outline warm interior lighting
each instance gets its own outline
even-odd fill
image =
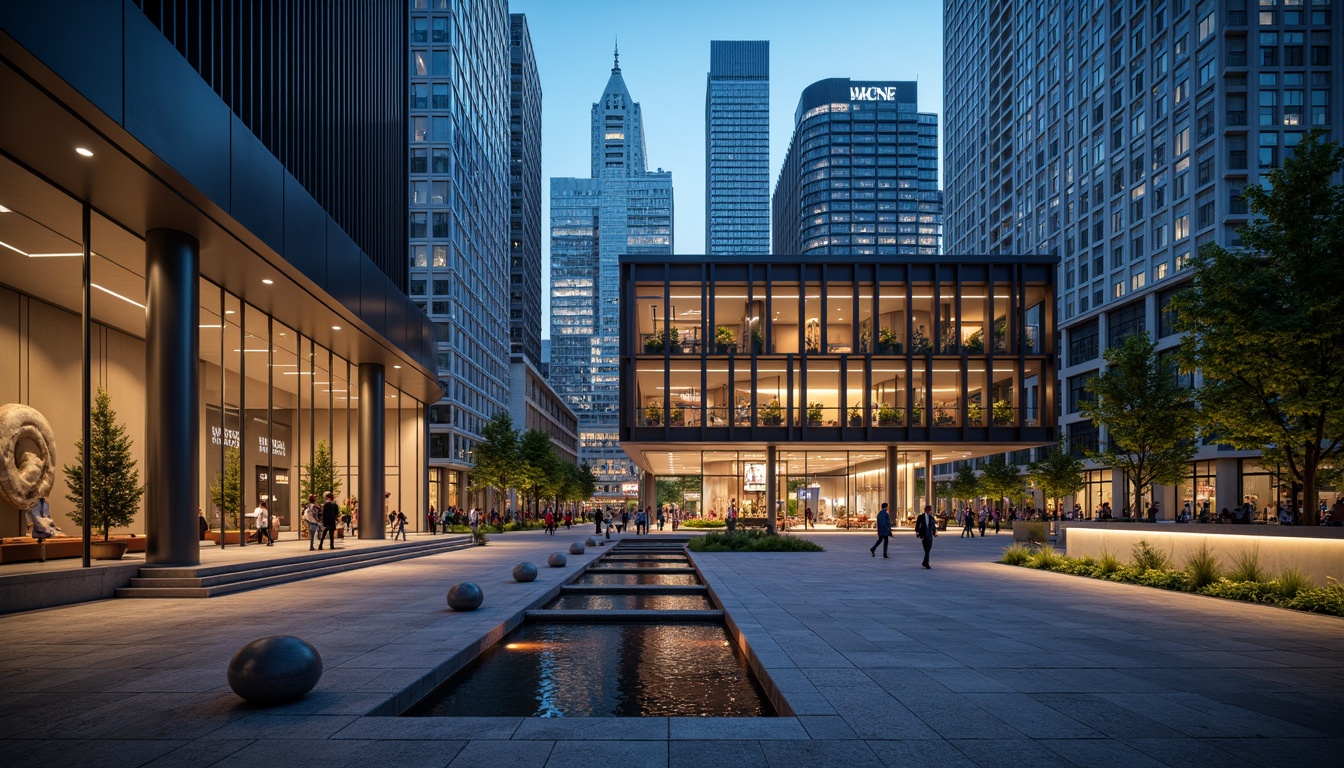
[[[3,205],[0,205],[0,213],[7,213],[12,212],[12,210]]]
[[[86,148],[82,147],[76,147],[75,150],[76,153],[84,157],[92,157],[94,153],[90,150]]]
[[[141,303],[115,292],[96,284],[90,283],[91,287],[97,289],[114,297],[120,299],[136,306],[142,309],[145,309],[145,305]]]
[[[334,331],[338,331],[342,330],[341,326],[335,325],[334,325],[330,328]]]
[[[261,282],[266,285],[273,285],[274,283],[273,279],[268,278],[264,278]]]

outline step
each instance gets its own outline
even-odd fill
[[[144,568],[141,572],[151,574],[131,579],[133,586],[117,589],[117,597],[134,598],[180,597],[191,598],[211,597],[296,581],[419,557],[471,548],[471,538],[467,536],[441,539],[428,545],[412,545],[385,547],[358,550],[343,556],[319,558],[285,558],[278,562],[248,563],[250,570],[234,570],[201,578],[177,577],[160,575],[165,571],[191,571],[191,568]],[[216,571],[217,566],[199,570]]]
[[[707,594],[708,589],[706,585],[609,585],[570,584],[562,586],[561,592],[565,594]]]
[[[472,542],[471,535],[451,535],[400,544],[390,544],[349,549],[343,548],[323,550],[286,556],[264,561],[267,565],[281,565],[295,563],[310,563],[325,559],[343,558],[368,553],[425,549],[433,551],[453,542]],[[145,567],[145,578],[199,578],[254,569],[259,561],[239,561],[211,566],[187,566]]]
[[[641,622],[722,621],[725,613],[720,610],[581,610],[542,609],[525,611],[525,619],[530,622],[553,623],[608,623]]]
[[[586,570],[590,573],[617,574],[696,574],[696,569],[689,567],[627,567],[619,566],[603,567],[593,566]]]

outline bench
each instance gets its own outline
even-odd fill
[[[40,558],[41,546],[36,538],[24,536],[3,539],[0,543],[0,563],[35,562]],[[81,558],[84,551],[82,537],[53,537],[46,540],[46,559]],[[128,542],[127,552],[144,552],[146,548],[147,538],[143,536],[112,536],[111,540]],[[95,536],[93,541],[102,541],[102,536]]]

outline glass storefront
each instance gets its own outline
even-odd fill
[[[1239,502],[1228,500],[1219,500],[1217,496],[1217,475],[1214,461],[1195,461],[1190,464],[1191,474],[1177,487],[1177,516],[1189,503],[1192,516],[1197,520],[1213,520],[1217,518],[1222,508],[1233,506]]]
[[[298,532],[306,494],[334,490],[341,505],[351,505],[358,488],[358,366],[305,331],[285,324],[263,306],[289,287],[277,279],[256,280],[255,295],[248,300],[205,278],[199,278],[199,507],[212,541],[237,542],[239,526],[250,527],[252,509],[265,500],[280,531]],[[0,402],[28,405],[49,422],[55,441],[56,482],[47,498],[59,529],[78,536],[61,466],[77,464],[83,417],[80,408],[83,205],[7,160],[0,161],[0,339]],[[89,221],[92,386],[107,393],[130,442],[141,485],[157,469],[146,462],[146,414],[155,404],[146,402],[146,242],[127,228],[91,211]],[[384,390],[386,510],[405,511],[413,529],[421,524],[428,505],[421,469],[425,461],[424,405],[390,382]],[[21,535],[18,511],[0,499],[0,533]],[[147,534],[143,508],[130,525],[111,532]],[[202,259],[215,258],[206,246]],[[297,319],[308,311],[289,312]]]
[[[1111,503],[1114,514],[1119,515],[1118,511],[1114,511],[1112,480],[1112,470],[1108,469],[1088,470],[1084,474],[1085,487],[1080,499],[1076,502],[1082,506],[1082,512],[1085,519],[1095,519],[1103,504]]]

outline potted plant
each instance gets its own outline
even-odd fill
[[[848,415],[848,422],[850,427],[859,427],[863,426],[862,413],[860,408],[856,406],[849,408]]]
[[[952,413],[943,408],[937,408],[935,411],[935,426],[953,426],[955,423],[955,418]]]
[[[818,318],[811,318],[807,320],[805,330],[805,352],[810,353],[816,353],[820,351],[820,323]]]
[[[230,521],[238,528],[240,538],[242,537],[241,512],[242,485],[241,478],[241,453],[237,447],[224,447],[224,465],[222,473],[216,475],[208,490],[212,504],[220,511],[220,536],[227,544]]]
[[[685,418],[684,408],[677,406],[673,406],[670,411],[669,426],[683,426]]]
[[[811,402],[808,404],[807,417],[807,422],[808,426],[821,426],[823,418],[823,405],[819,402]]]
[[[995,425],[1011,425],[1014,420],[1014,411],[1010,403],[1005,400],[995,400],[992,406],[992,418]]]
[[[662,418],[663,408],[660,402],[655,401],[646,407],[645,414],[646,424],[652,426],[657,426],[661,424]]]
[[[914,406],[911,411],[911,424],[915,426],[923,426],[923,410],[921,406]]]
[[[983,423],[983,408],[979,402],[970,402],[967,408],[967,418],[968,426],[981,426]]]
[[[760,410],[760,420],[763,426],[780,426],[783,422],[782,408],[777,400],[772,400]]]
[[[736,351],[735,339],[731,329],[726,326],[717,326],[715,333],[715,340],[716,350],[718,354],[728,354]]]
[[[879,404],[877,412],[877,422],[879,426],[900,426],[901,419],[900,412],[892,406],[886,403]]]
[[[659,353],[663,352],[665,347],[664,334],[661,332],[655,332],[644,339],[644,351],[647,353]]]
[[[679,331],[675,328],[668,328],[666,332],[666,344],[671,353],[676,354],[683,351],[680,345]]]
[[[764,352],[764,340],[763,331],[759,325],[754,325],[751,331],[751,346],[753,354],[759,354]]]
[[[912,352],[915,354],[927,354],[932,351],[932,345],[929,339],[924,332],[922,326],[912,332]]]
[[[306,505],[306,500],[310,495],[322,499],[324,493],[330,491],[334,497],[338,497],[343,483],[337,475],[330,447],[325,440],[319,440],[314,448],[310,464],[301,465],[301,494],[300,505]],[[210,493],[214,494],[213,486]],[[302,521],[302,514],[298,517]]]
[[[882,354],[900,354],[902,351],[902,344],[896,337],[894,331],[888,328],[880,328],[878,336],[877,353]]]
[[[139,482],[139,473],[131,453],[131,441],[124,426],[118,423],[107,392],[100,387],[90,416],[91,426],[89,449],[90,491],[87,506],[91,526],[102,531],[103,541],[90,544],[90,556],[95,559],[120,559],[126,551],[127,541],[110,541],[110,528],[127,526],[132,523],[145,489]],[[83,465],[63,466],[69,494],[65,497],[76,505],[69,518],[77,525],[83,526],[86,506],[83,496]],[[82,458],[83,440],[76,441],[76,451]]]
[[[870,351],[871,343],[871,334],[867,329],[860,331],[859,340],[859,344],[858,351],[862,353],[866,353]]]
[[[1007,333],[1008,329],[1006,316],[1002,316],[993,321],[992,332],[993,343],[995,352],[1007,352]]]
[[[983,354],[985,350],[984,341],[983,330],[976,330],[966,339],[963,345],[965,351],[969,354]]]

